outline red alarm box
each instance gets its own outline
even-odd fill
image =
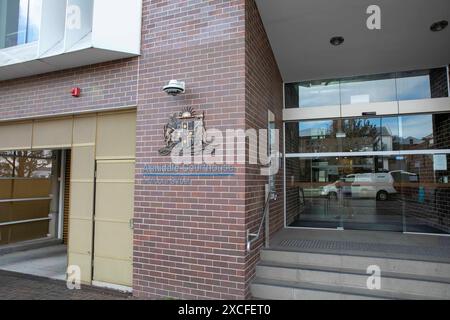
[[[81,93],[81,89],[78,87],[73,88],[71,89],[71,93],[73,97],[80,97]]]

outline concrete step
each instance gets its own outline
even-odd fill
[[[425,261],[390,258],[353,255],[345,255],[322,253],[299,252],[278,250],[264,249],[261,253],[261,263],[277,263],[303,266],[326,267],[357,270],[367,270],[368,267],[374,265],[380,267],[382,274],[403,274],[407,275],[411,278],[412,276],[438,278],[442,281],[450,282],[450,264],[448,263]]]
[[[306,282],[296,282],[275,280],[256,278],[251,285],[251,291],[253,296],[257,299],[284,300],[384,300],[388,299],[407,300],[415,300],[413,299],[425,300],[429,297],[414,295],[394,293],[386,291],[373,291],[366,289],[336,286],[313,284]]]
[[[338,287],[341,288],[355,288],[367,290],[367,281],[369,276],[366,272],[366,268],[360,269],[316,266],[263,261],[257,266],[256,275],[259,279],[263,279],[277,281],[286,281],[290,283],[306,283]],[[394,294],[398,294],[407,293],[411,295],[424,296],[437,299],[450,299],[450,280],[443,278],[426,276],[410,275],[401,273],[381,272],[381,287],[382,293],[388,292]]]

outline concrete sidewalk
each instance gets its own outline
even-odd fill
[[[0,300],[125,300],[133,298],[128,294],[124,294],[114,291],[86,286],[82,286],[81,290],[68,290],[64,281],[48,279],[30,275],[26,275],[5,271],[0,271]]]
[[[0,255],[0,270],[20,273],[38,276],[51,279],[62,280],[66,280],[67,258],[67,247],[61,244],[57,245],[17,252]]]

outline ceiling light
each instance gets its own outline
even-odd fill
[[[438,32],[444,30],[448,25],[448,21],[444,20],[440,21],[439,21],[432,24],[430,28],[432,32]]]
[[[338,36],[331,38],[330,43],[334,46],[338,46],[344,43],[344,38],[341,36]]]

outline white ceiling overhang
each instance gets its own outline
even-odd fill
[[[285,82],[319,79],[411,70],[442,66],[450,64],[450,26],[440,32],[431,32],[430,27],[434,22],[442,20],[450,21],[450,0],[277,0],[256,0],[267,33],[279,67]],[[368,30],[366,23],[369,16],[366,12],[370,5],[378,5],[381,10],[381,30]],[[330,44],[330,39],[334,36],[341,36],[345,38],[344,44],[336,47]]]

